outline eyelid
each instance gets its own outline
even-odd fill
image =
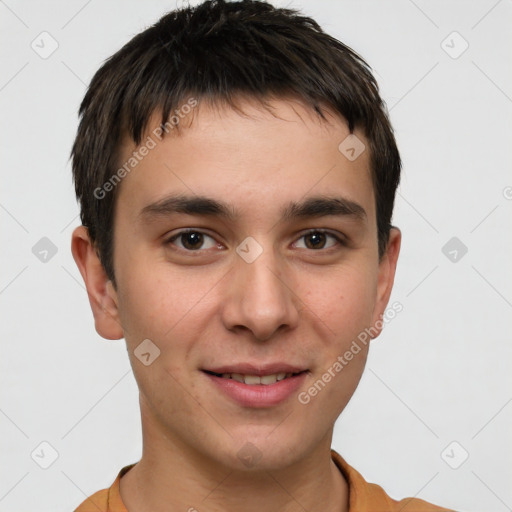
[[[310,234],[317,233],[321,233],[331,237],[335,239],[339,246],[346,246],[348,242],[347,241],[345,235],[339,232],[334,232],[330,230],[321,228],[311,228],[301,232],[297,239],[298,240]],[[311,250],[311,252],[327,252],[336,248],[335,246],[325,249]]]
[[[335,239],[339,246],[347,246],[347,241],[345,237],[342,233],[335,233],[329,230],[321,228],[310,228],[305,231],[302,231],[296,235],[296,241],[310,234],[317,233],[322,233]],[[173,245],[174,240],[178,239],[181,235],[189,233],[199,233],[211,238],[219,243],[214,237],[201,229],[189,228],[185,228],[167,238],[164,243],[166,245]],[[188,250],[177,247],[176,250],[181,252],[192,253],[199,253],[207,251],[209,249]],[[319,249],[315,251],[314,249],[305,249],[314,252],[326,252],[334,248],[336,246],[325,249]]]
[[[203,230],[198,228],[197,229],[193,228],[185,228],[176,233],[171,236],[166,238],[163,245],[175,245],[172,243],[182,235],[189,233],[198,233],[205,236],[210,238],[215,241],[217,246],[220,242],[217,241],[214,236],[209,234]],[[194,251],[180,248],[179,246],[174,249],[179,252],[184,252],[189,254],[194,253],[199,253],[207,251],[207,249],[199,249]]]

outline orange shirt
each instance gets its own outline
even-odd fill
[[[331,449],[331,457],[346,479],[349,487],[349,512],[450,512],[449,509],[439,507],[416,498],[408,498],[398,501],[391,499],[379,485],[367,483],[359,473],[345,462],[343,458],[335,451]],[[135,463],[122,468],[110,488],[98,491],[82,503],[74,512],[128,512],[121,499],[119,488],[120,479]]]

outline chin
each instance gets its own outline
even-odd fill
[[[276,435],[275,426],[270,429],[266,429],[258,435],[252,431],[250,435],[239,435],[230,440],[230,445],[218,456],[222,459],[222,463],[234,470],[241,471],[266,471],[283,469],[294,463],[301,454],[300,452],[304,447],[298,432],[295,432],[297,440],[290,436],[282,435]]]

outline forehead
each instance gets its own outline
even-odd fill
[[[238,111],[225,103],[198,100],[194,108],[177,108],[167,124],[167,134],[160,129],[161,113],[154,112],[142,141],[138,148],[128,137],[124,140],[120,154],[121,166],[138,154],[137,165],[123,178],[117,200],[129,207],[135,218],[145,208],[174,192],[188,195],[207,196],[232,205],[233,211],[241,212],[252,207],[261,210],[272,204],[282,213],[285,205],[304,197],[309,193],[323,196],[342,193],[346,199],[366,203],[364,208],[369,215],[373,212],[373,192],[368,151],[360,150],[368,145],[363,133],[357,129],[351,136],[346,121],[329,110],[324,109],[325,121],[310,107],[295,99],[268,99],[265,109],[257,99],[245,98],[237,101]],[[346,156],[347,140],[354,151],[361,152],[353,160]],[[184,105],[194,103],[185,99]]]

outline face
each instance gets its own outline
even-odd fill
[[[360,333],[380,319],[389,298],[399,246],[399,233],[392,233],[389,252],[379,263],[374,195],[367,151],[351,162],[337,147],[349,134],[346,122],[331,115],[328,124],[298,101],[273,100],[274,115],[247,99],[241,104],[247,118],[227,107],[214,109],[201,102],[180,126],[180,136],[170,133],[161,140],[153,134],[158,117],[154,117],[148,133],[157,143],[121,183],[115,211],[114,264],[118,290],[107,284],[111,314],[122,327],[133,369],[140,391],[143,428],[156,434],[154,443],[165,442],[230,468],[248,469],[248,458],[264,469],[284,468],[319,446],[330,446],[333,424],[354,392],[364,368],[369,344],[359,344],[360,349],[348,362],[345,356]],[[114,338],[109,318],[95,314],[98,333]],[[120,160],[127,161],[135,147],[126,142]],[[355,135],[367,146],[364,135],[356,130]]]

